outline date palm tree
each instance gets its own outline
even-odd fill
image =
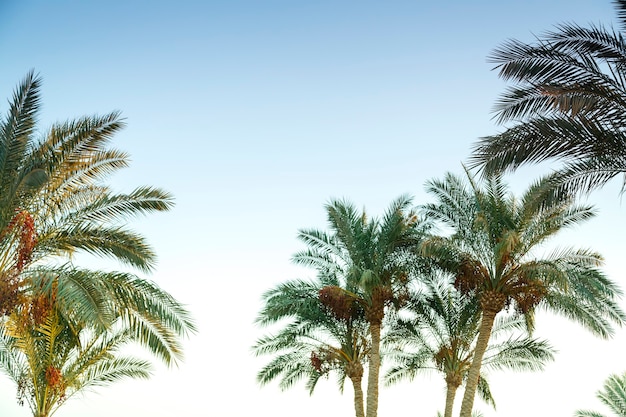
[[[143,236],[127,228],[126,221],[131,217],[172,208],[172,198],[168,193],[152,187],[140,187],[127,194],[116,193],[105,184],[106,177],[129,164],[128,154],[107,147],[111,137],[125,125],[117,112],[102,116],[84,117],[62,123],[56,123],[46,132],[37,132],[36,117],[40,107],[40,79],[31,72],[17,88],[6,115],[0,118],[0,329],[3,339],[0,357],[1,367],[15,381],[37,417],[49,415],[67,396],[97,381],[115,381],[114,368],[124,369],[109,354],[128,341],[138,342],[167,364],[177,363],[182,357],[180,338],[195,329],[184,308],[169,295],[151,283],[130,274],[79,269],[72,264],[73,254],[80,251],[111,258],[144,272],[154,268],[155,255]],[[143,362],[129,361],[127,369],[139,376],[145,376]],[[100,369],[96,359],[85,362],[94,349],[103,355]]]
[[[259,339],[253,347],[255,355],[277,354],[258,374],[256,379],[263,385],[280,377],[280,389],[288,389],[302,378],[306,378],[308,391],[312,393],[319,379],[332,373],[337,375],[340,389],[343,391],[344,382],[347,377],[351,382],[354,390],[354,404],[356,417],[364,417],[364,400],[362,386],[363,373],[369,351],[369,342],[366,323],[363,318],[363,311],[357,305],[344,298],[340,309],[337,303],[331,304],[331,296],[325,288],[340,288],[346,284],[341,282],[341,277],[320,275],[317,280],[311,282],[296,280],[283,283],[265,293],[263,297],[264,305],[256,321],[260,325],[266,326],[287,320],[277,333],[267,335]]]
[[[515,169],[521,165],[549,160],[564,162],[562,169],[554,178],[566,189],[588,191],[602,186],[612,179],[626,173],[626,70],[623,64],[626,60],[626,0],[616,0],[615,4],[619,25],[618,29],[597,25],[583,27],[576,24],[561,24],[532,43],[510,40],[495,50],[489,58],[495,63],[501,78],[513,81],[514,85],[503,94],[496,105],[497,120],[502,123],[513,122],[513,126],[500,134],[483,138],[475,145],[470,165],[482,167],[487,173]]]
[[[480,324],[480,312],[476,298],[461,293],[451,285],[447,279],[435,276],[422,282],[425,286],[424,292],[414,295],[403,309],[405,315],[410,312],[410,318],[396,321],[385,337],[385,344],[390,346],[394,363],[387,373],[385,380],[389,385],[404,379],[414,379],[419,373],[429,370],[435,370],[443,375],[446,385],[446,395],[444,417],[451,417],[457,390],[467,378],[473,355]],[[495,322],[491,336],[498,341],[487,348],[482,363],[482,369],[491,370],[542,370],[546,362],[553,359],[553,350],[546,341],[511,335],[523,329],[524,321],[514,316],[504,316]],[[483,400],[495,407],[495,402],[492,396],[486,376],[481,374],[478,385],[478,393]]]
[[[364,212],[360,212],[349,202],[333,200],[326,206],[330,232],[315,230],[302,230],[298,237],[307,245],[307,249],[294,255],[293,259],[296,264],[316,269],[320,276],[341,277],[344,287],[329,285],[321,289],[328,305],[340,312],[344,304],[358,304],[362,309],[368,328],[370,339],[368,362],[366,417],[377,417],[380,364],[380,345],[381,331],[386,310],[391,307],[398,307],[404,302],[409,282],[419,265],[414,249],[421,238],[427,225],[419,220],[409,208],[411,202],[410,198],[403,196],[394,201],[381,219],[370,219]]]
[[[107,147],[111,137],[125,125],[117,111],[103,116],[84,117],[62,123],[57,123],[40,136],[37,130],[36,117],[40,107],[40,93],[41,79],[30,72],[16,90],[6,115],[0,118],[0,314],[8,314],[20,303],[21,291],[30,284],[25,281],[23,271],[46,260],[69,257],[77,251],[110,257],[143,271],[149,271],[154,265],[155,255],[143,236],[129,229],[124,223],[129,217],[172,208],[172,198],[168,193],[152,187],[140,187],[127,194],[113,192],[104,182],[109,175],[128,165],[129,157],[123,152]]]
[[[30,303],[18,305],[5,319],[0,334],[0,369],[16,383],[20,403],[28,403],[34,417],[49,417],[68,399],[77,393],[89,388],[107,385],[125,377],[146,378],[150,375],[150,361],[123,355],[120,350],[130,344],[137,344],[146,348],[151,354],[169,364],[177,362],[181,357],[180,338],[195,329],[185,309],[168,294],[152,283],[124,273],[93,273],[89,271],[67,269],[52,275],[48,269],[30,278],[38,292],[29,295]],[[111,320],[106,328],[94,325],[95,321],[83,321],[83,315],[73,307],[85,308],[85,303],[78,302],[77,292],[96,300],[95,307]]]
[[[598,391],[596,395],[599,400],[610,409],[613,417],[626,417],[626,374],[619,375],[615,374],[609,377],[605,382],[602,390]],[[605,415],[594,411],[584,410],[577,410],[574,417],[603,417]]]
[[[427,185],[427,191],[435,198],[435,202],[424,206],[424,214],[439,222],[451,231],[449,235],[430,238],[424,242],[423,252],[455,278],[454,284],[462,293],[474,295],[479,303],[481,321],[461,407],[461,417],[470,417],[484,355],[488,347],[496,317],[504,311],[523,316],[530,331],[534,325],[534,313],[539,308],[547,309],[580,323],[598,336],[609,337],[614,332],[611,323],[623,323],[626,317],[616,302],[621,290],[599,270],[603,259],[599,254],[587,249],[562,248],[546,253],[541,250],[546,242],[558,232],[592,217],[592,207],[574,205],[573,199],[563,194],[547,199],[553,185],[548,178],[539,179],[518,199],[508,192],[500,174],[489,176],[479,185],[467,170],[467,180],[448,173],[443,180],[431,180]]]

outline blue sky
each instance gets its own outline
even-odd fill
[[[299,228],[325,228],[324,204],[331,198],[346,198],[376,216],[399,194],[414,194],[416,205],[426,201],[423,183],[448,171],[459,172],[475,139],[501,130],[492,120],[491,107],[504,86],[485,58],[492,49],[510,37],[527,40],[560,22],[613,23],[614,12],[609,1],[314,1],[109,1],[105,2],[0,0],[0,97],[9,98],[17,84],[31,68],[43,76],[41,129],[58,120],[121,109],[128,125],[112,144],[132,154],[132,166],[112,179],[115,187],[123,191],[146,184],[162,187],[176,195],[176,209],[134,223],[153,244],[159,256],[158,268],[150,277],[190,307],[201,331],[186,342],[187,360],[176,369],[160,369],[150,381],[128,381],[69,402],[58,413],[59,417],[120,415],[247,417],[252,414],[292,416],[297,407],[298,416],[352,415],[351,389],[338,396],[334,381],[322,381],[311,398],[301,386],[281,394],[275,386],[258,388],[254,374],[266,360],[253,358],[248,347],[264,332],[253,325],[262,292],[282,281],[313,274],[290,265],[290,255],[301,248],[295,237]],[[570,415],[576,408],[598,407],[593,395],[610,373],[626,370],[626,364],[615,366],[614,355],[621,357],[626,339],[622,329],[612,342],[600,341],[561,318],[546,317],[538,323],[538,336],[549,338],[561,353],[543,374],[492,375],[499,416]],[[599,217],[562,238],[565,243],[594,248],[605,255],[607,273],[623,282],[624,263],[621,246],[624,212],[616,183],[589,198],[599,208]],[[443,382],[435,375],[381,391],[380,414],[403,413],[432,416],[443,407]],[[13,386],[0,378],[0,415],[29,416],[28,409],[16,406]],[[509,181],[520,191],[542,172],[536,167],[517,172]],[[537,399],[521,403],[513,399],[518,392]],[[496,415],[483,404],[478,404],[488,417]],[[0,112],[6,112],[6,100],[1,99]],[[591,352],[597,357],[583,361]]]

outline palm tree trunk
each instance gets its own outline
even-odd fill
[[[480,370],[482,363],[483,357],[488,345],[496,314],[499,310],[488,309],[483,311],[479,332],[472,362],[469,370],[460,412],[460,417],[471,417],[474,399],[480,376]]]
[[[377,417],[378,399],[378,389],[380,365],[380,345],[381,323],[371,323],[370,326],[371,340],[372,344],[369,357],[368,381],[367,396],[367,404],[366,417]]]
[[[445,406],[444,417],[452,417],[452,413],[453,409],[454,401],[459,385],[451,383],[447,383],[446,400]]]
[[[354,376],[350,378],[352,382],[354,391],[354,397],[355,417],[365,417],[364,410],[364,399],[362,387],[362,372],[360,376]]]

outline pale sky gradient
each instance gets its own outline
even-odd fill
[[[527,41],[560,22],[614,23],[612,3],[604,0],[458,1],[118,1],[0,1],[0,112],[6,113],[6,100],[30,68],[43,76],[41,128],[55,121],[120,109],[129,123],[113,145],[132,154],[133,166],[114,178],[114,187],[125,191],[140,185],[155,185],[171,191],[177,197],[175,210],[139,221],[134,226],[146,235],[160,256],[157,269],[150,277],[191,308],[200,332],[185,342],[186,360],[176,369],[159,368],[152,380],[124,382],[66,402],[57,416],[246,417],[258,415],[281,417],[353,416],[351,386],[339,396],[333,379],[321,382],[311,398],[302,385],[282,393],[274,385],[261,388],[255,382],[256,371],[270,358],[254,358],[249,348],[264,331],[253,325],[262,292],[285,280],[315,274],[290,265],[290,256],[302,248],[296,238],[298,228],[326,228],[324,204],[332,198],[345,198],[379,216],[393,199],[404,193],[414,195],[416,205],[427,201],[422,184],[449,171],[459,173],[474,140],[501,130],[492,120],[491,107],[504,86],[485,59],[491,50],[510,37]],[[622,328],[611,342],[600,340],[562,318],[539,316],[537,336],[548,338],[560,352],[544,373],[492,373],[491,380],[499,415],[511,417],[534,415],[571,416],[578,407],[605,411],[594,396],[609,373],[626,371],[626,331]],[[624,208],[616,182],[589,198],[599,209],[598,217],[561,237],[563,243],[592,248],[606,256],[606,272],[625,287]],[[444,404],[444,381],[435,374],[381,390],[379,415],[433,416]],[[29,409],[15,404],[15,387],[0,376],[0,416],[30,416]],[[523,189],[542,172],[536,168],[520,171],[509,179],[517,191]],[[486,417],[497,415],[477,399]]]

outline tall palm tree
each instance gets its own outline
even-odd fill
[[[259,339],[253,347],[255,355],[277,354],[257,375],[258,381],[263,385],[281,377],[280,387],[285,390],[302,378],[306,378],[308,391],[312,393],[319,379],[332,373],[336,373],[341,391],[345,378],[350,379],[354,390],[354,404],[356,417],[364,417],[364,400],[362,386],[363,373],[369,351],[369,340],[362,310],[359,306],[344,299],[341,312],[336,304],[329,304],[329,293],[322,288],[340,288],[346,284],[341,282],[341,277],[320,275],[315,281],[309,282],[296,280],[283,283],[265,293],[263,297],[264,305],[257,319],[257,323],[264,326],[287,320],[286,324],[275,334],[270,334]]]
[[[392,202],[382,219],[369,219],[365,213],[358,212],[352,204],[342,201],[331,201],[327,208],[330,233],[316,230],[302,230],[298,236],[309,248],[296,254],[293,259],[296,264],[315,268],[321,275],[342,276],[346,283],[346,288],[331,286],[321,289],[326,293],[330,304],[338,308],[344,302],[359,304],[364,312],[365,319],[368,324],[371,342],[368,360],[368,376],[366,417],[376,417],[378,406],[378,391],[380,367],[380,341],[382,325],[386,309],[393,306],[397,307],[405,301],[406,289],[412,275],[419,264],[413,250],[423,234],[426,223],[419,221],[417,217],[409,208],[411,202],[410,198],[403,196]]]
[[[68,257],[78,250],[101,256],[108,256],[144,271],[149,271],[154,265],[155,255],[143,236],[126,227],[125,222],[129,217],[172,208],[172,198],[168,193],[152,187],[140,187],[127,194],[114,192],[103,183],[109,175],[128,165],[128,154],[107,147],[111,137],[125,125],[117,111],[104,116],[84,117],[63,123],[56,123],[40,137],[37,131],[36,117],[40,107],[40,78],[30,72],[16,90],[5,117],[0,117],[0,314],[9,314],[20,302],[20,291],[27,285],[22,274],[30,266],[52,257]]]
[[[412,379],[420,372],[433,369],[443,374],[446,385],[446,395],[444,417],[451,417],[457,390],[466,379],[472,360],[480,323],[480,312],[476,298],[459,292],[445,280],[439,277],[424,280],[425,292],[411,298],[404,310],[404,314],[411,313],[410,318],[396,321],[393,328],[389,329],[385,338],[385,344],[391,345],[395,364],[386,375],[386,382],[390,384],[407,378]],[[505,316],[495,322],[491,335],[499,341],[486,349],[482,364],[482,369],[542,370],[545,362],[553,359],[553,350],[546,341],[511,335],[511,331],[520,331],[524,326],[524,321],[514,316]],[[481,374],[478,387],[478,393],[484,400],[495,408],[495,404],[485,375]],[[508,337],[503,339],[508,332]]]
[[[523,164],[552,160],[565,162],[561,172],[554,177],[568,190],[588,191],[601,186],[622,173],[625,182],[626,164],[626,70],[623,64],[626,60],[626,0],[614,1],[618,16],[619,30],[599,25],[584,27],[574,24],[562,24],[529,44],[516,40],[510,40],[495,50],[489,58],[495,63],[501,78],[515,82],[501,97],[496,106],[497,120],[502,123],[515,122],[511,128],[500,134],[482,138],[474,148],[471,165],[482,167],[488,173],[516,168]]]
[[[558,232],[592,217],[594,211],[589,207],[576,205],[565,193],[546,200],[553,183],[547,178],[537,181],[518,199],[508,192],[500,174],[489,176],[481,186],[467,171],[467,181],[448,173],[443,180],[432,180],[426,186],[437,202],[424,206],[424,213],[450,229],[451,235],[431,238],[423,244],[423,251],[446,271],[454,275],[455,285],[460,291],[477,297],[482,315],[472,363],[469,369],[461,410],[461,417],[470,417],[484,354],[488,346],[496,316],[505,310],[523,316],[530,331],[534,325],[534,314],[538,307],[548,309],[580,323],[598,336],[609,337],[613,332],[611,322],[622,324],[626,318],[616,302],[616,297],[621,294],[617,286],[600,271],[602,257],[591,250],[567,248],[545,253],[540,251],[548,240]]]
[[[596,397],[612,411],[612,415],[616,417],[626,417],[626,374],[619,375],[615,374],[609,377],[605,382],[602,390],[598,391]],[[575,413],[575,417],[604,417],[604,415],[595,411],[583,410],[579,410]]]
[[[90,271],[68,270],[63,274],[52,275],[47,271],[33,278],[39,291],[30,295],[30,303],[20,305],[5,318],[0,335],[0,369],[16,383],[19,401],[28,403],[34,417],[49,417],[69,398],[87,388],[107,385],[125,377],[148,378],[150,371],[150,361],[120,355],[120,349],[130,344],[138,344],[147,348],[149,352],[167,364],[175,363],[181,356],[179,339],[195,328],[185,309],[168,294],[153,284],[128,274],[114,273],[100,273],[95,275]],[[93,321],[82,321],[83,316],[73,306],[84,307],[83,303],[77,303],[77,295],[68,296],[70,292],[89,293],[96,302],[96,308],[110,317],[109,326],[104,329]],[[79,285],[83,288],[72,288]]]

